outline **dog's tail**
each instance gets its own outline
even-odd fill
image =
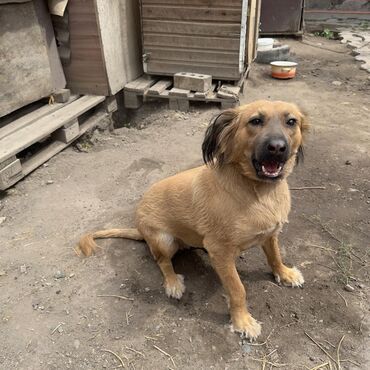
[[[145,239],[137,229],[131,228],[129,229],[112,229],[97,231],[96,232],[83,235],[80,240],[78,246],[81,252],[86,256],[91,256],[95,251],[98,246],[93,239],[110,238],[123,238],[141,241]]]

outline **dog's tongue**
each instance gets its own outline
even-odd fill
[[[278,163],[274,161],[266,161],[262,163],[265,171],[272,174],[276,173],[279,169],[279,163]]]

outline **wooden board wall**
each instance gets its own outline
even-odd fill
[[[68,86],[74,93],[85,94],[113,95],[123,88],[125,84],[139,77],[142,73],[139,4],[137,0],[74,0],[68,2],[68,25],[70,54],[69,62],[64,65]]]
[[[209,74],[216,78],[230,80],[236,80],[240,79],[239,59],[242,0],[142,0],[142,25],[143,49],[146,60],[146,68],[148,74],[170,75],[182,71]]]

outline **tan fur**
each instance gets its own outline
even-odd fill
[[[286,178],[293,169],[298,149],[302,142],[302,137],[307,128],[307,123],[303,115],[295,105],[282,102],[259,101],[226,112],[231,123],[219,137],[218,150],[224,161],[223,165],[203,166],[186,171],[165,179],[153,185],[144,195],[137,209],[136,218],[136,229],[120,229],[101,231],[86,235],[80,241],[80,248],[85,255],[90,255],[97,248],[93,238],[120,237],[146,241],[163,274],[167,294],[179,299],[185,290],[182,277],[175,273],[171,260],[178,249],[184,246],[202,247],[207,250],[212,264],[218,275],[229,297],[230,311],[233,329],[255,339],[260,333],[260,325],[248,312],[246,304],[246,293],[235,266],[235,258],[244,250],[252,246],[262,246],[272,270],[277,280],[292,286],[300,286],[303,282],[303,277],[297,269],[286,267],[282,262],[279,251],[278,236],[283,224],[287,222],[290,209],[290,195]],[[283,179],[272,182],[263,181],[257,177],[251,162],[251,156],[255,147],[257,140],[275,130],[277,120],[282,122],[280,128],[287,137],[291,150],[291,155],[285,166]],[[267,122],[264,127],[258,128],[249,126],[248,121],[257,112],[263,112]],[[286,113],[293,114],[298,122],[294,129],[285,126],[283,117]]]

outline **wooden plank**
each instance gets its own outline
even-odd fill
[[[44,163],[59,152],[71,144],[72,143],[64,143],[59,141],[55,141],[34,155],[29,159],[22,164],[23,172],[24,176],[28,174]],[[80,130],[79,134],[75,139],[75,140],[89,130],[97,126],[104,118],[108,117],[108,114],[104,112],[98,112],[84,122],[80,126]]]
[[[157,80],[157,79],[147,76],[143,76],[125,85],[124,89],[127,91],[137,92],[139,93],[143,93],[153,85],[154,85]]]
[[[149,62],[152,60],[180,61],[193,62],[214,63],[216,62],[220,64],[235,65],[238,63],[239,54],[238,51],[212,50],[202,49],[203,50],[193,49],[179,48],[175,47],[149,46],[145,46],[145,53],[149,55]]]
[[[165,90],[173,84],[172,80],[168,79],[162,79],[164,80],[160,80],[155,84],[151,87],[149,88],[148,93],[148,94],[153,95],[159,95]]]
[[[79,116],[104,100],[105,96],[84,96],[77,100],[49,115],[45,116],[29,125],[0,140],[0,162],[1,162],[16,154],[38,141],[46,137],[56,130]]]
[[[0,129],[0,140],[5,137],[18,130],[45,116],[54,112],[78,99],[78,95],[72,95],[67,103],[55,103],[51,105],[47,104],[35,110],[8,124]]]
[[[174,86],[169,92],[169,96],[184,97],[186,98],[189,97],[190,91],[188,90],[176,88]]]
[[[214,79],[220,79],[239,80],[240,76],[239,71],[239,66],[237,65],[232,67],[226,66],[206,64],[182,63],[163,61],[152,61],[148,66],[148,73],[151,74],[172,75],[176,73],[186,71],[190,71],[195,73],[208,74],[212,75]]]
[[[13,159],[11,163],[9,163],[0,170],[0,190],[4,190],[11,186],[18,181],[24,176],[22,172],[22,166],[20,160],[13,157],[12,159]]]
[[[143,3],[142,8],[142,19],[162,19],[175,20],[198,21],[230,22],[240,22],[241,18],[241,8],[231,8],[229,7],[219,8],[212,6],[206,6],[202,7],[198,6],[180,6],[171,4],[161,5],[162,4],[155,5],[151,5]]]
[[[146,48],[152,48],[156,46],[167,47],[186,48],[191,49],[202,50],[206,49],[211,50],[236,51],[238,52],[239,48],[239,38],[208,37],[204,36],[196,36],[165,34],[145,34],[143,37],[144,53],[146,50]]]
[[[145,35],[152,33],[159,33],[176,34],[185,35],[214,37],[234,38],[238,38],[240,34],[240,25],[237,23],[192,22],[181,21],[155,20],[145,19],[142,21],[143,33]]]
[[[240,0],[142,0],[143,5],[156,5],[160,4],[179,5],[183,5],[206,6],[210,6],[211,3],[213,5],[211,6],[224,7],[236,7],[240,9],[241,5],[240,4]]]

